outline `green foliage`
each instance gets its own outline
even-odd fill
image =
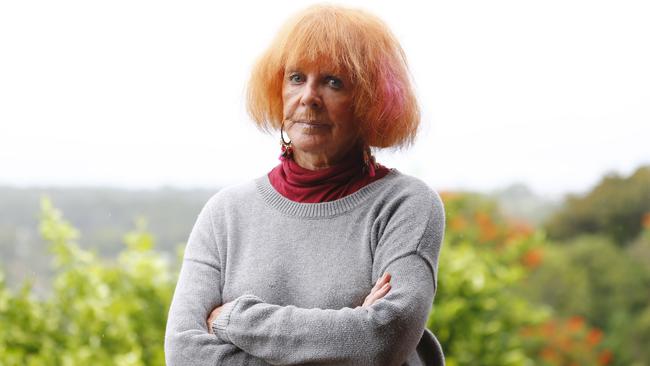
[[[437,295],[427,325],[438,337],[442,344],[449,365],[516,365],[531,364],[533,358],[527,353],[520,333],[523,328],[542,323],[550,314],[546,309],[531,304],[516,293],[517,285],[528,272],[526,256],[542,243],[543,236],[539,233],[533,233],[523,230],[515,225],[509,225],[497,215],[495,204],[470,195],[456,195],[444,194],[443,198],[445,202],[448,224],[445,243],[441,255]]]
[[[650,301],[650,293],[644,290],[650,288],[650,279],[646,270],[640,264],[620,250],[605,237],[582,236],[566,244],[566,247],[554,247],[550,248],[545,265],[530,276],[527,288],[537,290],[535,295],[530,294],[531,298],[538,297],[538,301],[547,303],[563,314],[578,314],[586,317],[590,323],[602,328],[607,328],[609,319],[616,318],[620,314],[636,312],[644,308]],[[560,277],[563,281],[551,281]],[[552,283],[552,289],[547,285]]]
[[[527,348],[537,354],[536,365],[544,366],[561,365],[607,365],[612,363],[613,353],[601,343],[603,333],[600,329],[589,326],[581,316],[573,316],[566,319],[550,319],[543,324],[538,326],[525,328],[522,333]]]
[[[76,242],[80,234],[45,199],[42,203],[41,234],[49,242],[53,253],[57,275],[54,280],[53,293],[45,301],[33,298],[27,285],[14,296],[7,290],[4,282],[0,282],[0,358],[5,365],[160,365],[165,363],[162,346],[167,310],[173,292],[174,280],[167,262],[151,250],[153,243],[152,237],[144,231],[144,223],[139,223],[136,230],[126,235],[125,240],[127,246],[115,262],[102,262],[92,253],[81,249]]]
[[[583,197],[572,196],[568,198],[563,210],[559,211],[548,221],[546,228],[551,238],[558,239],[567,239],[584,233],[601,234],[607,235],[616,243],[620,245],[626,245],[636,237],[642,229],[642,219],[645,214],[650,212],[650,165],[640,168],[627,179],[616,175],[607,176],[589,193]]]
[[[650,216],[644,216],[641,233],[624,251],[604,236],[581,236],[563,245],[549,244],[544,233],[519,222],[509,221],[500,215],[493,201],[472,194],[443,194],[447,216],[447,227],[439,265],[438,292],[427,325],[440,339],[449,365],[552,365],[585,364],[642,366],[650,357],[646,345],[650,343],[650,236]],[[102,260],[76,243],[80,235],[47,200],[42,202],[40,231],[52,251],[55,273],[51,295],[36,299],[29,282],[17,291],[10,291],[0,271],[0,361],[5,365],[164,365],[163,344],[167,309],[171,300],[177,272],[161,255],[153,251],[154,239],[145,230],[145,221],[138,221],[135,230],[124,235],[124,248],[113,261]]]
[[[215,193],[218,187],[210,189],[176,189],[163,187],[155,189],[133,190],[107,188],[77,187],[17,188],[0,185],[0,266],[5,273],[7,285],[12,288],[17,288],[27,277],[33,280],[32,292],[42,293],[50,287],[53,273],[50,266],[50,253],[38,230],[39,222],[40,199],[44,195],[52,199],[70,222],[83,233],[83,247],[95,251],[100,257],[115,258],[124,247],[122,241],[124,233],[133,228],[133,223],[136,218],[142,216],[147,218],[147,229],[156,234],[156,250],[172,254],[177,246],[186,240],[198,213],[209,197]]]
[[[496,255],[477,250],[468,243],[445,248],[445,253],[441,258],[440,267],[445,269],[440,274],[438,294],[428,321],[428,327],[437,334],[446,352],[448,365],[523,365],[530,359],[525,352],[519,332],[524,326],[535,324],[543,320],[547,315],[542,309],[533,307],[526,300],[514,294],[513,287],[523,274],[521,269],[516,266],[509,266]]]
[[[561,316],[581,315],[591,324],[606,331],[605,342],[614,352],[614,360],[621,365],[631,365],[636,360],[650,360],[650,353],[644,345],[650,344],[648,316],[650,312],[650,268],[637,258],[632,256],[615,245],[606,237],[592,235],[579,237],[562,245],[548,247],[544,264],[531,273],[524,286],[523,295],[532,301],[549,305]]]

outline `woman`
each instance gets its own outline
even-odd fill
[[[330,6],[318,6],[309,8],[290,20],[255,66],[249,85],[248,109],[252,117],[264,130],[279,130],[282,140],[282,162],[268,174],[244,185],[223,189],[212,197],[203,208],[190,235],[178,283],[170,309],[165,342],[167,365],[255,365],[280,364],[393,365],[426,365],[444,363],[434,336],[424,328],[436,288],[437,261],[444,229],[444,212],[439,196],[421,181],[375,163],[368,149],[408,145],[414,139],[419,121],[419,111],[409,80],[405,59],[398,42],[379,19],[362,11]]]

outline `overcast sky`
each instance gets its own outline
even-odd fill
[[[278,135],[267,136],[254,128],[245,112],[243,96],[251,65],[289,15],[305,7],[310,1],[101,1],[0,1],[0,184],[28,186],[61,185],[103,185],[138,188],[168,185],[179,187],[214,187],[238,183],[267,173],[278,161]],[[627,174],[650,159],[650,1],[440,1],[346,1],[349,6],[364,8],[383,18],[400,40],[407,55],[423,112],[423,126],[415,146],[407,151],[379,153],[378,161],[421,178],[438,190],[457,189],[491,190],[521,181],[544,195],[586,191],[609,170]]]

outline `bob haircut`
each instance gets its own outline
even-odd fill
[[[253,68],[247,91],[247,106],[249,114],[261,129],[268,132],[281,127],[283,119],[282,87],[286,68],[302,64],[316,65],[338,72],[345,72],[351,77],[354,115],[359,124],[361,135],[367,145],[380,148],[407,146],[413,142],[420,122],[420,111],[411,83],[405,55],[398,41],[388,28],[379,18],[364,11],[336,6],[317,5],[308,8],[288,20],[280,30],[268,49],[259,58]]]

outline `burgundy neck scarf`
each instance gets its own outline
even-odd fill
[[[369,173],[364,171],[363,154],[353,149],[350,155],[339,164],[320,170],[311,170],[301,167],[291,158],[285,159],[268,174],[271,185],[283,196],[293,201],[303,203],[315,203],[333,201],[344,197],[387,175],[391,171],[378,163],[372,178]]]

